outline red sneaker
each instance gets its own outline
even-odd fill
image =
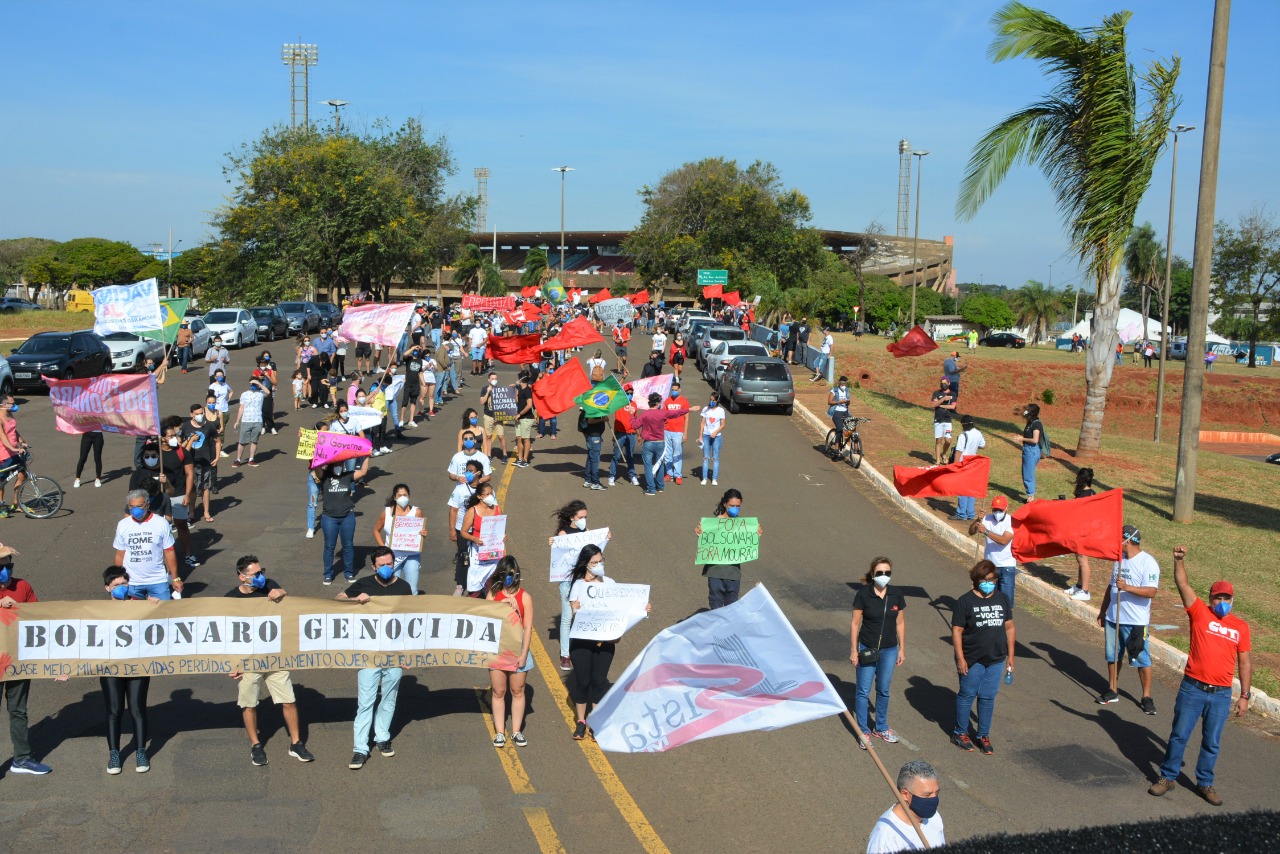
[[[675,480],[676,485],[682,485],[683,481],[682,477],[676,477]]]

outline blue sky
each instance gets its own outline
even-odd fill
[[[166,240],[169,226],[186,247],[212,236],[207,221],[229,188],[220,176],[225,153],[289,116],[289,81],[279,46],[299,39],[320,45],[311,80],[312,117],[329,117],[322,99],[348,99],[343,125],[416,116],[447,139],[458,164],[453,189],[471,191],[474,166],[492,169],[490,223],[506,231],[558,228],[560,179],[549,167],[568,164],[568,228],[631,228],[642,213],[636,190],[683,163],[713,155],[774,162],[786,183],[808,194],[817,227],[859,230],[873,219],[895,228],[899,137],[932,152],[925,160],[921,236],[955,235],[958,278],[1016,285],[1031,277],[1060,284],[1077,276],[1058,215],[1040,172],[1018,168],[973,222],[958,223],[952,211],[970,147],[989,126],[1047,89],[1034,64],[1018,61],[993,65],[986,57],[995,2],[912,0],[847,2],[470,2],[75,2],[2,0],[7,39],[0,66],[8,85],[0,103],[0,237],[108,237],[143,245]],[[1280,26],[1280,2],[1234,3],[1227,77],[1217,212],[1226,219],[1276,199],[1280,178],[1274,160],[1280,111],[1273,43]],[[1133,59],[1179,54],[1183,60],[1179,122],[1203,126],[1212,0],[1134,0],[1129,35]],[[1191,257],[1201,139],[1199,131],[1182,137],[1175,252]],[[1118,2],[1046,0],[1039,5],[1077,27],[1124,7]],[[1150,219],[1164,238],[1170,160],[1166,151],[1137,219]]]

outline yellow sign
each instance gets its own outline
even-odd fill
[[[312,429],[299,428],[299,440],[295,458],[309,461],[313,459],[318,435],[320,431]]]

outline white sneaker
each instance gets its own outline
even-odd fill
[[[702,478],[700,482],[701,485],[707,485],[708,481],[706,478]]]
[[[1091,595],[1088,591],[1078,590],[1070,597],[1074,600],[1079,601],[1091,601]]]
[[[630,480],[631,484],[637,486],[641,485],[639,480],[637,476],[633,476]]]
[[[314,538],[315,532],[313,528],[309,528],[306,530],[305,537],[308,538]]]
[[[228,452],[224,451],[220,453],[220,457],[223,458],[229,458],[230,456]]]
[[[102,481],[99,479],[95,479],[94,484],[95,488],[100,488],[102,485]]]
[[[81,485],[81,480],[78,478],[76,478],[73,483],[73,488],[79,488]]]
[[[608,481],[608,485],[611,487],[615,485],[616,481],[615,478],[611,477]]]
[[[718,480],[714,479],[712,481],[712,485],[718,485]]]
[[[1067,596],[1072,596],[1081,589],[1077,585],[1073,584],[1064,591]]]
[[[459,597],[463,596],[464,591],[462,585],[456,585],[454,591],[452,595],[455,597]]]
[[[277,435],[278,433],[278,429],[276,428],[272,428],[271,430],[271,434],[273,435]]]
[[[388,454],[392,453],[392,449],[386,446],[382,446],[379,450],[384,454]]]
[[[416,421],[410,421],[404,426],[411,428],[415,428],[418,426]]]
[[[381,449],[373,449],[370,455],[372,457],[377,457],[382,455]]]

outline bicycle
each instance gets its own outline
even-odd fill
[[[838,439],[836,430],[832,428],[827,435],[825,445],[828,456],[834,461],[838,461],[843,457],[856,469],[860,467],[864,454],[862,441],[857,429],[859,423],[868,422],[872,419],[865,417],[849,417],[844,420],[843,427],[843,436]]]
[[[24,473],[28,476],[16,492],[16,506],[24,515],[34,519],[44,519],[55,515],[63,507],[64,493],[59,484],[50,478],[36,474],[28,467],[33,453],[28,449],[17,457],[11,458],[10,464],[0,469],[0,485],[7,484],[20,473]]]

